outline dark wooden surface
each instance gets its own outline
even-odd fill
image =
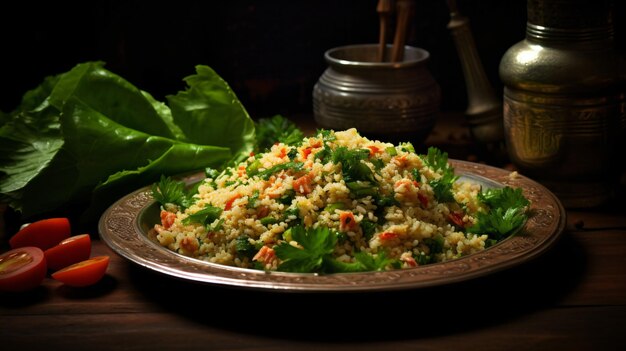
[[[95,286],[74,290],[50,279],[34,291],[20,294],[0,294],[0,350],[263,350],[532,350],[623,350],[626,342],[626,206],[617,203],[609,207],[586,210],[568,210],[566,231],[555,246],[539,258],[511,269],[471,281],[432,288],[379,293],[279,293],[205,285],[180,280],[153,272],[129,262],[112,251],[92,233],[94,240],[93,255],[111,255],[111,261],[106,277]]]

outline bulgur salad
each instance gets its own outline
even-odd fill
[[[526,220],[529,203],[520,190],[508,187],[484,189],[478,184],[460,179],[454,172],[446,153],[432,147],[424,154],[417,154],[410,143],[392,144],[364,138],[354,128],[343,131],[320,130],[313,136],[304,138],[291,144],[277,143],[260,153],[252,154],[240,164],[219,171],[207,169],[205,179],[188,190],[183,182],[165,176],[152,187],[153,196],[160,205],[160,221],[149,233],[159,244],[179,254],[215,263],[246,268],[295,272],[328,273],[383,270],[415,267],[448,260],[481,251],[515,232]]]

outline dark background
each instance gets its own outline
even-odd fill
[[[12,4],[13,10],[4,10],[0,26],[0,109],[6,112],[15,108],[26,91],[36,86],[47,76],[67,71],[80,62],[98,60],[106,62],[106,67],[162,101],[165,97],[185,88],[183,78],[194,73],[194,66],[200,64],[209,65],[228,82],[253,118],[282,114],[286,116],[311,114],[312,87],[327,65],[322,58],[325,51],[336,46],[376,42],[378,38],[377,0],[317,0],[299,1],[277,0],[229,0],[225,1],[173,1],[157,6],[157,2],[129,1],[88,1],[76,6],[53,2]],[[447,27],[449,15],[445,0],[416,1],[416,12],[407,44],[427,49],[431,55],[429,68],[442,89],[442,110],[464,110],[467,104],[463,75],[453,40]],[[487,74],[498,93],[502,88],[498,76],[499,61],[507,48],[524,38],[526,18],[526,0],[458,0],[461,12],[469,18],[479,54]]]

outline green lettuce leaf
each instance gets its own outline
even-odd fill
[[[204,145],[212,145],[226,147],[231,150],[236,161],[240,161],[247,157],[252,150],[255,139],[255,124],[226,82],[209,67],[205,66],[196,66],[197,74],[189,76],[184,79],[190,88],[175,95],[167,97],[172,113],[174,123],[180,127],[188,142]]]
[[[7,203],[26,218],[65,209],[73,205],[80,206],[90,221],[94,219],[117,198],[140,187],[153,183],[162,175],[173,175],[201,170],[207,167],[220,168],[232,159],[241,159],[252,150],[254,138],[254,124],[227,84],[207,66],[196,66],[197,74],[186,78],[188,89],[168,98],[173,108],[156,100],[148,93],[140,90],[122,78],[106,70],[102,62],[88,62],[76,66],[71,70],[58,76],[47,78],[42,85],[24,95],[21,106],[11,113],[2,117],[0,128],[0,201]]]

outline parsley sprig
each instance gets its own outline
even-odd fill
[[[478,199],[490,208],[487,212],[477,212],[477,223],[467,229],[468,233],[483,234],[487,234],[489,238],[498,241],[502,240],[510,235],[523,225],[527,218],[526,211],[531,202],[524,197],[520,188],[514,189],[508,186],[501,188],[493,188],[482,191],[478,194]]]
[[[281,142],[287,145],[299,145],[304,137],[303,132],[290,120],[280,115],[276,115],[270,118],[262,118],[255,124],[256,132],[256,139],[255,152],[263,152],[269,149],[275,142]]]
[[[336,231],[325,227],[311,228],[305,229],[302,225],[298,225],[291,228],[291,234],[292,240],[296,241],[301,248],[293,246],[288,243],[284,242],[278,245],[274,249],[277,257],[283,261],[277,269],[281,271],[305,273],[338,273],[383,270],[390,266],[395,265],[395,260],[390,259],[383,253],[374,256],[368,253],[360,252],[355,254],[356,261],[352,263],[341,262],[335,259],[332,254],[337,243],[339,235]]]
[[[459,177],[454,174],[454,170],[448,161],[448,154],[434,147],[429,147],[427,155],[422,155],[423,160],[427,166],[438,172],[440,171],[442,175],[439,179],[431,180],[429,183],[433,190],[435,198],[440,202],[455,202],[452,190],[454,184]]]
[[[191,205],[195,202],[194,195],[198,192],[197,185],[188,190],[186,188],[186,184],[182,181],[173,180],[173,178],[161,175],[159,182],[153,184],[151,189],[152,195],[157,202],[164,206],[167,204],[173,204],[179,206],[183,210]],[[200,186],[200,183],[196,184]]]

